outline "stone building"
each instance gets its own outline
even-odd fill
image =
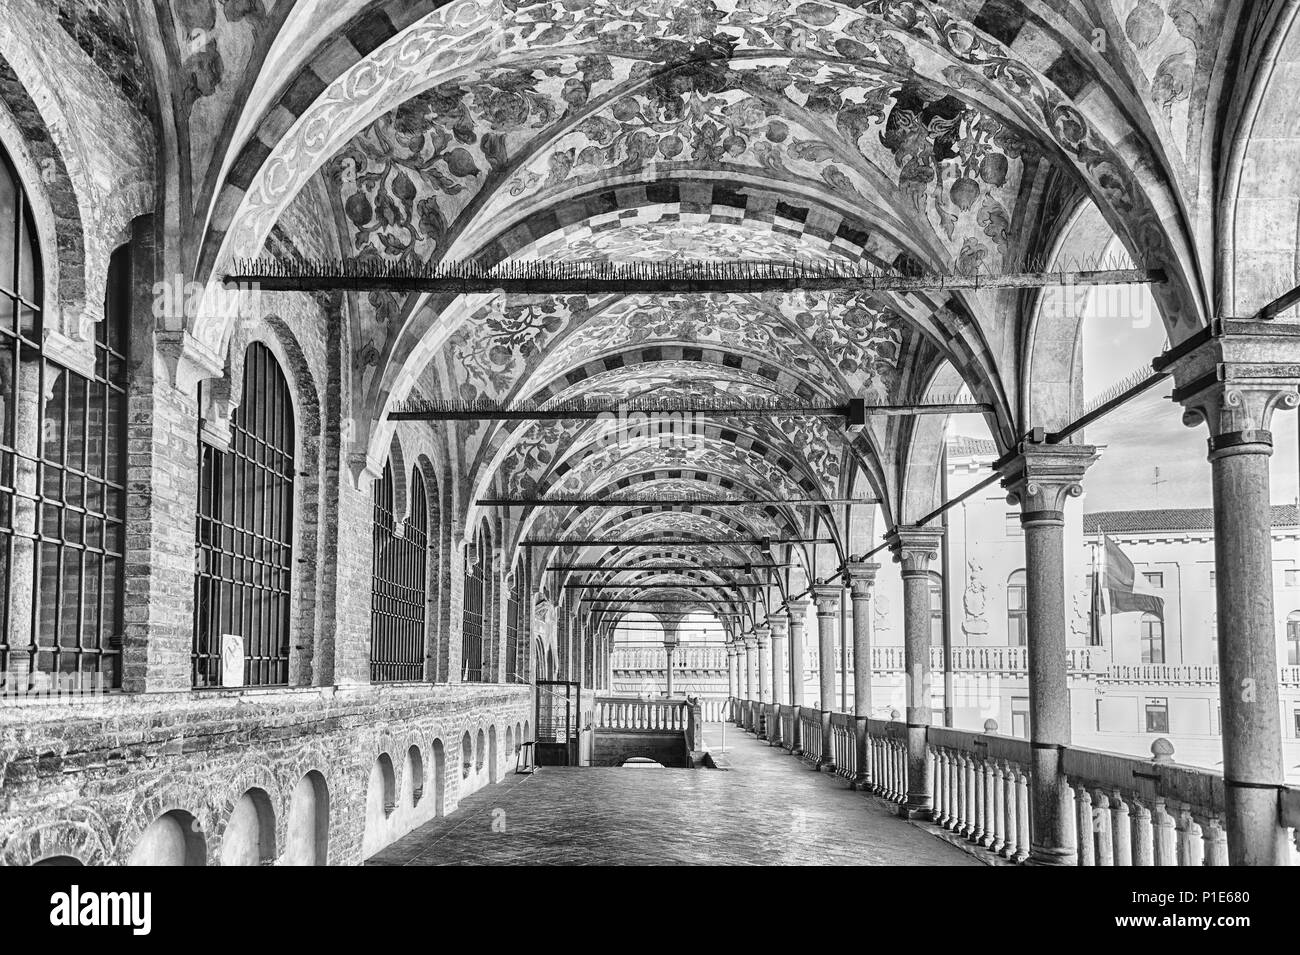
[[[643,758],[602,748],[602,730],[665,733],[684,765],[712,747],[696,704],[675,698],[638,708],[610,696],[614,626],[637,609],[666,627],[700,610],[723,624],[730,718],[924,820],[1016,861],[1283,864],[1300,805],[1286,781],[1270,528],[1270,435],[1299,403],[1297,6],[1284,0],[1087,0],[1070,4],[923,0],[588,0],[6,0],[0,11],[0,853],[4,863],[357,864],[473,800],[520,762]],[[1073,740],[1069,684],[1081,670],[1065,524],[1097,458],[1086,429],[1116,405],[1163,381],[1172,409],[1208,439],[1213,495],[1222,773],[1092,751]],[[979,415],[997,457],[972,486],[1009,495],[1024,557],[1024,741],[1008,730],[941,727],[932,709],[932,574],[957,493],[942,480],[948,416]],[[1100,286],[1148,287],[1170,344],[1142,379],[1095,406],[1084,401],[1080,304]],[[900,673],[908,674],[900,720],[875,712],[871,667],[836,687],[835,650],[871,660],[873,579],[893,559],[902,581],[889,615]],[[820,682],[809,699],[798,662],[815,647]]]

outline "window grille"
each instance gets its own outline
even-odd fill
[[[403,524],[401,536],[396,535],[397,518],[394,512],[395,490],[391,461],[386,463],[383,475],[374,484],[373,556],[370,672],[372,682],[422,680],[424,673],[426,603],[427,503],[423,480],[419,470],[413,469],[410,485],[410,518]]]

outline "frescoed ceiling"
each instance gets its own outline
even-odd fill
[[[206,231],[193,241],[200,270],[261,249],[274,226],[306,255],[415,268],[446,261],[519,262],[803,261],[931,273],[1016,271],[1051,255],[1074,213],[1088,202],[1130,252],[1160,262],[1171,278],[1157,293],[1174,342],[1202,327],[1207,289],[1192,221],[1201,188],[1192,175],[1213,96],[1194,67],[1228,13],[1216,0],[1103,0],[1052,13],[1053,5],[992,0],[580,0],[350,0],[172,0],[178,39],[188,45],[180,99],[195,174],[185,180]],[[366,292],[348,296],[354,458],[387,448],[386,409],[410,396],[466,401],[650,401],[672,408],[726,400],[754,405],[867,402],[906,405],[932,394],[935,380],[956,381],[987,408],[996,441],[1008,447],[1022,431],[1024,344],[1037,299],[1017,290],[978,293],[937,288],[920,295],[888,292],[457,296]],[[791,413],[745,416],[711,413],[689,420],[685,441],[639,431],[620,420],[462,421],[442,424],[457,455],[459,516],[472,526],[481,496],[618,495],[620,507],[522,507],[509,514],[512,538],[664,536],[703,541],[742,537],[814,537],[826,532],[827,506],[637,507],[629,497],[811,499],[879,495],[888,523],[913,518],[912,444],[941,433],[896,417],[873,416],[861,432],[847,434],[841,419]],[[218,122],[243,88],[257,114]],[[264,62],[283,72],[277,83],[251,74]]]

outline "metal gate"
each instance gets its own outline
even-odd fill
[[[580,683],[569,681],[537,680],[536,685],[536,712],[535,716],[536,762],[538,766],[577,766],[579,757]]]

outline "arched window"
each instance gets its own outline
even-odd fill
[[[370,670],[372,682],[421,680],[424,674],[426,597],[427,505],[423,480],[418,468],[413,470],[410,485],[411,504],[409,520],[403,525],[401,535],[397,536],[397,521],[394,512],[394,481],[391,461],[385,464],[383,476],[374,482],[371,661]]]
[[[0,147],[0,693],[23,693],[57,684],[68,689],[120,685],[125,489],[127,355],[130,313],[130,254],[124,247],[110,258],[104,320],[95,324],[94,367],[88,377],[56,365],[44,352],[42,264],[32,215],[21,184],[7,154]]]
[[[288,682],[294,488],[295,422],[288,384],[269,348],[255,341],[246,351],[241,400],[231,419],[231,441],[225,452],[205,444],[201,449],[199,508],[197,527],[198,566],[195,588],[195,638],[192,656],[194,686],[273,685]],[[242,667],[242,673],[226,673],[227,666]]]
[[[462,682],[480,682],[484,681],[485,583],[487,569],[491,556],[486,522],[482,522],[473,549],[467,549],[464,568],[465,578],[462,625]]]
[[[520,639],[523,611],[521,589],[522,571],[516,571],[512,576],[507,601],[506,664],[506,682],[512,683],[520,681]]]
[[[1155,664],[1161,664],[1165,662],[1164,634],[1163,621],[1157,616],[1146,612],[1142,617],[1140,623],[1141,657],[1142,663]]]
[[[1293,611],[1288,616],[1286,623],[1287,655],[1287,666],[1300,666],[1300,611]]]
[[[1027,634],[1026,572],[1023,568],[1014,572],[1009,578],[1007,588],[1008,646],[1027,646]]]

